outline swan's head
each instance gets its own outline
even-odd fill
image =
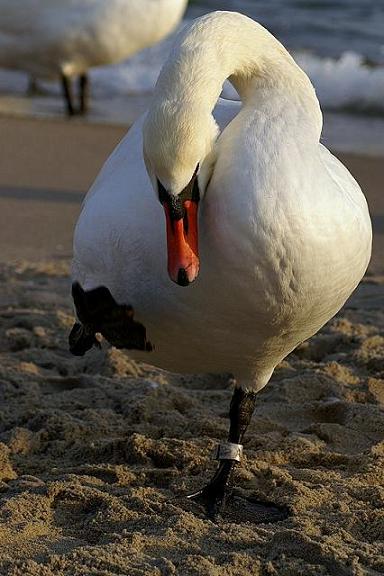
[[[176,106],[163,101],[159,105],[152,107],[147,116],[143,130],[144,156],[148,173],[159,202],[163,205],[166,223],[168,262],[168,272],[171,279],[182,286],[187,286],[196,279],[199,271],[198,238],[198,205],[203,196],[212,171],[213,147],[219,130],[211,114],[202,115],[200,110],[180,109]]]

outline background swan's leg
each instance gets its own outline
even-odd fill
[[[61,75],[61,80],[64,99],[65,99],[67,115],[71,117],[75,114],[75,111],[73,103],[73,98],[72,83],[70,78],[64,74]]]
[[[28,85],[26,93],[27,96],[30,97],[42,96],[49,95],[49,91],[42,83],[38,78],[30,74],[28,78]]]
[[[79,76],[79,96],[80,100],[79,109],[79,114],[84,115],[88,113],[89,107],[89,76],[85,73]]]
[[[27,92],[27,96],[31,97],[35,96],[40,93],[38,84],[37,80],[33,75],[29,75],[28,82]]]
[[[240,460],[241,448],[241,443],[248,426],[251,420],[255,405],[256,399],[256,392],[247,390],[240,387],[236,387],[233,394],[231,402],[229,415],[230,419],[230,428],[228,438],[229,445],[220,445],[218,451],[219,465],[214,476],[207,486],[188,497],[196,500],[202,503],[206,509],[209,516],[214,517],[218,515],[225,505],[225,501],[229,487],[232,472],[236,464]],[[226,458],[226,453],[232,457]]]

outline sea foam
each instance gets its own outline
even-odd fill
[[[302,51],[293,54],[296,61],[306,72],[315,86],[323,110],[356,112],[362,114],[384,115],[384,66],[372,66],[366,63],[361,55],[353,52],[345,52],[337,59],[320,57],[316,54]],[[161,68],[172,46],[172,37],[155,46],[147,49],[122,63],[90,70],[93,98],[122,97],[127,94],[132,95],[146,94],[152,91]],[[0,92],[22,92],[27,87],[27,76],[16,72],[0,70]],[[59,94],[60,90],[59,83],[51,83],[43,82],[43,87],[51,94]],[[223,97],[234,99],[238,98],[234,89],[227,83],[224,88]]]

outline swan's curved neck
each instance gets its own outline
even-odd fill
[[[229,79],[238,92],[245,106],[250,104],[257,108],[263,99],[269,100],[274,93],[279,95],[281,106],[288,103],[299,108],[302,116],[308,115],[315,133],[320,136],[322,117],[318,101],[311,83],[305,73],[300,69],[286,50],[266,29],[246,16],[231,12],[214,12],[194,22],[191,27],[181,33],[172,52],[159,77],[156,89],[156,97],[181,106],[200,106],[211,113],[219,97],[224,81]]]

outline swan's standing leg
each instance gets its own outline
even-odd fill
[[[188,497],[196,500],[202,503],[205,507],[209,516],[215,518],[225,506],[225,500],[229,486],[231,475],[236,463],[240,461],[242,450],[241,443],[248,426],[251,420],[255,405],[256,399],[256,392],[250,391],[240,387],[236,387],[233,394],[231,402],[229,415],[230,419],[230,428],[228,438],[228,444],[219,444],[217,457],[220,462],[214,476],[207,486]]]
[[[70,78],[64,74],[61,75],[61,80],[64,99],[65,99],[67,115],[71,117],[75,115],[75,111],[73,103],[73,95],[71,78]]]
[[[89,107],[89,76],[85,73],[79,76],[79,94],[80,98],[79,115],[83,115],[87,114]]]

